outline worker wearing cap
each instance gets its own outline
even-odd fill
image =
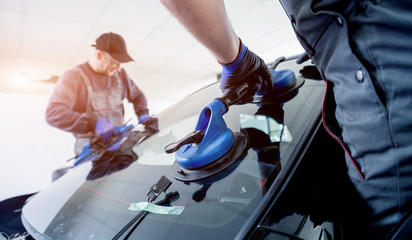
[[[123,98],[134,104],[134,110],[139,119],[139,123],[144,124],[152,129],[157,130],[157,119],[149,116],[149,112],[145,95],[134,83],[127,74],[121,67],[122,63],[133,61],[127,52],[125,41],[120,35],[113,33],[104,33],[96,41],[94,54],[88,61],[77,66],[65,72],[58,80],[46,111],[46,119],[49,124],[60,129],[73,133],[76,138],[75,151],[77,155],[81,152],[84,144],[89,142],[91,137],[98,134],[107,142],[114,134],[114,126],[123,124],[124,119]]]

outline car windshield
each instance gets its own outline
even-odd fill
[[[230,106],[229,111],[223,116],[227,126],[234,132],[244,131],[249,137],[249,146],[245,155],[223,171],[208,178],[192,182],[183,182],[174,178],[171,168],[175,160],[175,154],[167,154],[164,149],[166,145],[180,140],[195,129],[200,113],[215,97],[222,96],[217,83],[187,97],[157,116],[159,120],[160,131],[133,148],[138,158],[125,168],[104,176],[87,180],[92,168],[92,162],[87,162],[78,166],[31,199],[24,208],[23,219],[35,235],[52,239],[111,239],[123,229],[133,239],[233,239],[245,223],[258,207],[271,185],[275,184],[278,176],[289,170],[300,145],[308,136],[308,132],[313,122],[319,119],[319,112],[324,91],[324,83],[307,80],[298,92],[283,102],[254,103]],[[161,193],[153,204],[163,199],[167,193],[177,193],[179,196],[161,206],[148,205],[147,192],[163,175],[172,182],[166,193]],[[145,215],[132,225],[128,226],[141,210],[137,206],[151,207]],[[288,68],[293,65],[281,64],[278,68]],[[294,72],[299,77],[299,71]]]

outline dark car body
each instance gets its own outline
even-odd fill
[[[325,131],[321,125],[322,104],[326,85],[323,81],[306,78],[304,84],[286,98],[262,103],[251,103],[231,106],[224,118],[227,125],[233,132],[246,132],[249,145],[242,157],[222,171],[200,181],[184,182],[176,179],[171,171],[176,155],[164,153],[165,146],[182,138],[194,130],[201,110],[215,98],[221,96],[218,84],[214,84],[187,97],[157,116],[159,120],[160,131],[144,140],[134,144],[133,151],[136,156],[123,165],[103,174],[91,175],[97,164],[93,161],[86,162],[72,169],[45,189],[31,197],[22,209],[22,221],[29,234],[36,239],[227,239],[342,239],[345,226],[345,217],[349,215],[345,206],[355,207],[350,185],[347,181],[342,150]],[[148,193],[164,175],[172,184],[153,201],[152,209],[139,210],[134,203],[148,204]],[[300,73],[304,66],[309,66],[310,62],[299,65],[294,57],[280,63],[275,70],[292,69],[297,77],[304,78]]]

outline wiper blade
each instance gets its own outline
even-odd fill
[[[141,210],[137,216],[136,216],[127,224],[114,236],[112,240],[116,240],[120,238],[129,228],[130,230],[129,232],[124,239],[128,239],[142,220],[146,217],[149,212],[145,210]],[[170,186],[172,182],[166,177],[162,176],[160,180],[155,184],[153,184],[147,194],[148,202],[153,202],[161,193],[166,191]],[[165,198],[154,204],[161,206],[170,206],[170,204],[179,198],[180,194],[176,191],[174,192],[170,192],[165,195]]]
[[[130,229],[129,233],[126,235],[124,239],[128,239],[143,219],[147,216],[149,212],[145,210],[141,210],[138,215],[133,218],[122,230],[117,233],[115,237],[114,236],[112,240],[116,240],[120,238],[128,229]],[[170,206],[171,203],[178,199],[180,195],[176,190],[175,192],[171,192],[166,194],[164,199],[161,200],[154,204],[161,206]]]

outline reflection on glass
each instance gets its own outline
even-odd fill
[[[292,142],[292,135],[288,129],[288,127],[283,124],[278,122],[274,119],[270,117],[262,115],[258,115],[240,114],[240,120],[241,128],[248,128],[252,127],[260,130],[266,134],[269,135],[271,142]]]

